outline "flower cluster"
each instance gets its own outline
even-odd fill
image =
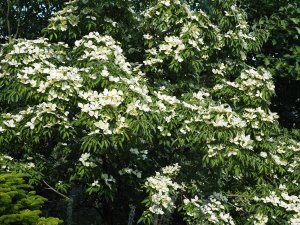
[[[245,121],[236,113],[233,111],[229,105],[219,104],[213,104],[211,101],[209,105],[201,105],[192,104],[185,102],[183,102],[183,106],[189,109],[191,109],[198,112],[189,120],[186,120],[185,123],[199,122],[203,122],[217,128],[221,127],[228,128],[244,128],[246,125]]]
[[[78,61],[88,61],[92,60],[101,61],[114,60],[115,65],[118,65],[121,69],[123,71],[130,74],[131,72],[131,66],[126,60],[126,59],[122,53],[123,51],[118,42],[115,41],[112,37],[108,36],[102,36],[97,32],[92,32],[87,35],[82,38],[82,39],[75,42],[75,52],[80,55]]]
[[[261,125],[261,124],[266,123],[274,124],[278,117],[277,113],[274,113],[268,110],[267,112],[260,107],[257,108],[245,108],[243,113],[242,116],[250,127],[251,127],[255,130],[256,130],[260,129]]]
[[[5,132],[8,128],[12,129],[21,124],[26,119],[27,122],[25,123],[24,128],[28,128],[34,131],[38,124],[44,128],[50,128],[57,124],[64,125],[67,129],[71,126],[67,117],[69,113],[68,111],[64,111],[60,108],[54,103],[48,102],[43,102],[39,104],[32,107],[28,107],[26,110],[22,110],[17,114],[14,115],[9,113],[5,114],[2,114],[3,120],[3,126],[0,127],[1,132]],[[54,117],[56,121],[48,121],[47,116],[50,115]],[[2,127],[5,126],[5,128]]]
[[[242,102],[245,104],[252,106],[253,103],[257,104],[258,103],[269,103],[270,96],[274,93],[275,87],[273,83],[271,73],[265,70],[257,70],[251,67],[249,69],[243,70],[238,78],[234,81],[229,81],[225,79],[221,79],[222,83],[218,83],[218,84],[214,86],[213,90],[217,93],[221,93],[227,90],[233,90],[234,95],[230,96],[232,102]],[[242,97],[242,93],[246,93],[248,94]],[[212,71],[215,72],[217,71]]]
[[[231,142],[242,148],[252,150],[253,148],[252,144],[253,142],[250,137],[250,135],[245,135],[245,133],[239,133],[236,137],[231,140]]]
[[[130,152],[138,157],[138,159],[145,160],[146,160],[148,156],[147,157],[148,153],[148,150],[140,150],[136,148],[130,148],[129,150]]]
[[[287,170],[291,173],[293,173],[299,168],[300,164],[300,156],[296,153],[300,152],[300,143],[292,139],[285,141],[281,140],[277,142],[275,147],[272,152],[272,158],[276,164],[284,166],[287,166]],[[290,157],[290,156],[293,151],[292,157]]]
[[[165,167],[163,168],[161,173],[157,171],[155,176],[147,178],[145,185],[149,194],[148,202],[147,206],[150,208],[148,210],[152,213],[157,215],[161,215],[172,212],[175,207],[174,203],[176,198],[176,192],[183,187],[171,179],[178,174],[180,167],[177,163],[176,165]]]
[[[8,162],[15,160],[11,157],[7,155],[0,155],[0,163],[1,167],[0,168],[5,171],[9,172],[11,170],[10,166]]]
[[[80,156],[79,160],[84,167],[94,167],[96,166],[95,163],[90,160],[91,155],[89,154],[91,153],[84,153]]]
[[[279,208],[284,210],[287,216],[291,213],[290,222],[290,224],[295,225],[299,223],[300,215],[300,196],[296,195],[290,195],[286,186],[281,184],[279,187],[279,192],[271,191],[269,195],[265,197],[255,197],[254,200],[258,202],[262,202],[266,204],[270,204],[275,207],[279,207]]]
[[[175,65],[179,65],[185,61],[190,53],[188,52],[193,51],[193,54],[205,60],[209,57],[209,47],[204,45],[203,29],[213,35],[219,36],[219,31],[209,20],[207,16],[203,11],[199,12],[191,11],[188,6],[180,3],[180,1],[169,1],[166,3],[162,1],[158,4],[147,9],[144,13],[145,17],[149,20],[149,23],[162,23],[161,27],[165,27],[165,23],[171,21],[173,16],[172,11],[175,10],[181,14],[183,19],[175,23],[181,27],[179,35],[174,33],[173,34],[160,37],[155,34],[148,34],[144,35],[145,41],[151,48],[147,49],[147,58],[144,62],[145,66],[151,67],[158,64],[162,64],[165,60],[170,61]],[[218,49],[219,49],[222,44],[218,42],[212,47]],[[161,39],[160,42],[153,42],[154,37],[157,39]],[[211,33],[209,29],[214,30]],[[205,24],[202,22],[205,21]]]
[[[64,49],[62,48],[67,48],[67,45],[61,43],[57,45],[48,43],[48,39],[44,38],[40,38],[33,40],[23,40],[21,39],[14,42],[13,45],[7,44],[4,46],[9,48],[9,51],[5,52],[4,57],[1,61],[2,66],[6,64],[11,65],[9,66],[20,68],[25,67],[30,64],[33,64],[37,59],[47,64],[55,59],[61,62],[65,57],[64,52],[57,51],[58,47]],[[10,75],[4,72],[0,76],[1,77],[5,75]]]
[[[50,21],[49,27],[48,25],[48,30],[62,31],[66,31],[70,25],[73,26],[73,27],[78,25],[79,21],[78,10],[78,6],[76,6],[76,2],[77,4],[79,0],[73,0],[66,3],[64,8],[61,10],[57,12],[56,12],[54,16],[50,18],[49,23]]]
[[[88,113],[91,117],[95,117],[97,119],[99,116],[98,111],[102,109],[102,108],[106,106],[110,106],[115,108],[119,106],[122,103],[123,99],[123,93],[121,90],[111,89],[113,90],[104,89],[103,92],[99,93],[97,91],[93,91],[83,92],[84,91],[79,92],[79,96],[83,99],[88,101],[89,102],[85,104],[79,103],[78,105],[81,109],[82,112]]]
[[[200,224],[199,221],[204,223],[208,222],[212,224],[228,224],[233,225],[235,224],[233,219],[229,213],[226,213],[226,209],[223,204],[228,201],[226,197],[219,193],[214,193],[206,199],[201,199],[196,195],[194,198],[190,199],[185,198],[184,201],[183,209],[186,213],[186,220],[191,224]]]
[[[254,215],[251,219],[255,220],[254,221],[254,224],[259,225],[266,225],[268,221],[268,216],[266,216],[261,214],[258,214]]]
[[[171,55],[169,54],[174,54],[174,59],[179,62],[182,62],[183,60],[183,59],[180,55],[180,54],[185,48],[185,46],[180,38],[175,36],[166,36],[164,42],[158,46],[158,51],[155,48],[147,50],[149,53],[155,57],[157,55],[157,51],[159,54]],[[158,62],[162,62],[163,61],[159,61],[150,58],[150,59],[144,61],[144,64],[147,65],[151,65]]]

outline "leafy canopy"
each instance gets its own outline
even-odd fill
[[[129,222],[138,218],[140,223],[149,224],[183,223],[192,224],[260,224],[297,224],[300,218],[299,174],[299,143],[283,133],[278,125],[278,116],[269,109],[270,99],[275,89],[271,73],[263,68],[256,68],[247,64],[247,55],[259,50],[267,37],[264,31],[258,29],[252,30],[247,23],[245,13],[231,0],[219,0],[209,1],[205,8],[191,9],[187,2],[176,0],[155,0],[138,4],[134,1],[75,1],[68,2],[62,10],[54,14],[44,32],[49,38],[40,38],[32,40],[18,39],[3,45],[0,56],[0,100],[4,107],[0,122],[0,137],[1,151],[23,161],[29,156],[33,158],[35,168],[60,191],[69,193],[76,188],[83,188],[85,203],[99,209],[106,224],[124,224],[130,210],[129,205],[138,206],[137,215],[131,214]],[[123,12],[124,18],[110,18],[116,12]]]

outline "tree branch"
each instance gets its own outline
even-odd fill
[[[7,4],[6,19],[7,25],[8,35],[10,38],[11,34],[11,28],[9,19],[10,13],[10,0],[7,0]]]
[[[18,19],[16,32],[14,36],[15,39],[18,37],[20,25],[21,20],[20,16],[21,18],[21,12],[20,1],[19,0],[17,1],[18,5],[19,15]]]
[[[71,199],[67,196],[58,191],[51,186],[44,180],[43,179],[43,183],[47,186],[47,189],[54,191],[54,192],[63,197],[67,199],[68,200],[69,200]]]

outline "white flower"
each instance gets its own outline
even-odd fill
[[[94,167],[95,165],[94,163],[89,161],[90,155],[89,153],[83,153],[79,159],[79,160],[82,164],[83,166],[88,167]]]
[[[212,124],[216,127],[227,127],[228,125],[228,123],[225,119],[223,115],[217,115],[215,121],[212,122]]]
[[[142,175],[141,172],[137,172],[136,174],[137,178],[141,178]]]
[[[264,215],[260,214],[256,214],[254,217],[255,219],[255,225],[263,225],[267,224],[268,220],[268,217]]]
[[[93,187],[100,187],[99,181],[97,180],[96,180],[90,185]]]
[[[7,127],[14,128],[15,126],[14,120],[10,119],[12,120],[4,121],[4,123]]]
[[[30,162],[31,163],[28,163],[26,167],[30,169],[30,168],[34,168],[35,167],[34,163]]]
[[[154,37],[148,34],[144,34],[146,35],[143,35],[144,39],[145,39],[149,40],[153,38]]]
[[[105,122],[100,120],[100,121],[94,123],[95,126],[105,131],[109,130],[109,123]]]
[[[4,155],[3,158],[7,160],[11,160],[9,161],[13,160],[13,158],[7,155]]]
[[[277,155],[272,155],[272,157],[276,164],[279,165],[286,166],[287,165],[287,161],[283,160]]]
[[[264,158],[268,158],[266,157],[268,156],[266,152],[260,152],[260,156]]]
[[[138,149],[136,148],[130,148],[130,150],[129,151],[134,154],[138,155],[139,153]]]
[[[162,169],[162,173],[166,175],[176,175],[179,171],[181,167],[178,165],[178,163],[175,164],[171,166],[167,166]]]
[[[36,119],[36,117],[33,117],[30,122],[27,122],[25,126],[25,127],[29,127],[30,129],[34,129],[35,125],[34,123]]]

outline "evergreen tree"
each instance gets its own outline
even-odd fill
[[[12,172],[6,172],[9,168],[5,162],[5,158],[8,159],[11,157],[6,156],[2,156],[0,162],[1,167],[0,172],[0,224],[5,225],[57,225],[62,223],[62,221],[56,218],[51,217],[47,218],[40,216],[42,206],[46,199],[38,195],[33,191],[31,186],[25,182],[25,175],[23,174]]]

